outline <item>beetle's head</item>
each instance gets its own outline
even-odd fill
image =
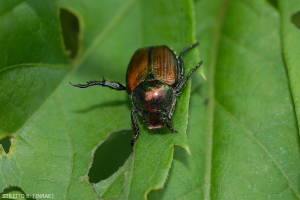
[[[159,129],[164,127],[165,125],[164,120],[163,120],[161,112],[157,111],[155,112],[151,112],[147,113],[144,117],[146,122],[149,129]]]

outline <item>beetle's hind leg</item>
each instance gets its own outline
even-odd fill
[[[191,70],[187,77],[183,78],[178,84],[175,88],[175,92],[176,92],[178,96],[182,90],[186,85],[189,79],[194,72],[202,65],[203,61],[200,61],[195,68]]]
[[[191,49],[199,45],[198,41],[197,43],[194,44],[183,49],[180,54],[179,59],[182,60],[183,60],[183,55],[186,51]]]
[[[108,87],[115,90],[126,90],[126,87],[123,85],[117,82],[106,81],[103,77],[101,81],[92,81],[86,82],[88,83],[84,85],[82,84],[73,84],[69,82],[72,86],[80,88],[86,88],[91,86],[100,85],[104,87]]]
[[[178,58],[179,64],[178,62],[179,66],[179,71],[180,77],[179,76],[180,81],[182,79],[184,79],[185,75],[184,71],[185,73],[184,65],[183,56],[185,52],[199,45],[199,43],[196,43],[192,45],[187,47],[181,51],[181,52]]]

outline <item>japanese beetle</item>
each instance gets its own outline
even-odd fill
[[[170,125],[176,105],[177,100],[192,74],[200,67],[203,62],[201,61],[185,78],[185,70],[183,58],[183,54],[188,50],[195,47],[199,44],[197,43],[182,50],[178,58],[175,54],[168,46],[157,46],[138,49],[134,54],[128,66],[126,78],[126,87],[123,85],[117,82],[106,81],[103,77],[101,81],[89,81],[86,85],[69,83],[74,87],[85,88],[92,86],[99,85],[116,90],[126,90],[130,96],[133,106],[131,115],[133,127],[134,135],[131,145],[133,146],[139,135],[139,126],[136,114],[138,114],[142,116],[149,129],[158,129],[162,128],[166,125],[172,132],[178,132]]]

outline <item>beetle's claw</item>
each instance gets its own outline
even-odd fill
[[[173,128],[169,123],[169,121],[167,121],[167,126],[169,129],[170,130],[173,132],[177,133],[178,131]]]
[[[172,132],[176,133],[179,132],[171,127],[171,129],[169,128]]]
[[[73,84],[70,82],[68,83],[74,87],[79,87],[81,85],[79,84]]]

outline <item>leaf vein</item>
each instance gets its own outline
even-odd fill
[[[244,130],[247,135],[254,141],[259,145],[259,146],[266,154],[272,161],[279,170],[283,176],[286,180],[289,186],[297,197],[300,198],[300,195],[294,186],[290,179],[286,173],[276,160],[264,145],[256,138],[254,134],[241,123],[222,105],[215,99],[215,105],[219,107],[222,111],[224,111],[233,122],[243,130]]]

